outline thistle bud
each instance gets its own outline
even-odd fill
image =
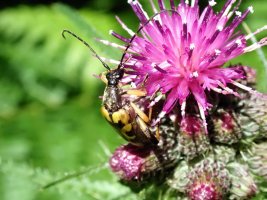
[[[169,178],[167,182],[170,187],[182,193],[185,193],[186,189],[187,186],[190,180],[189,181],[188,175],[190,168],[190,167],[186,161],[181,161],[177,167],[176,167],[174,172],[173,177]]]
[[[248,66],[241,66],[242,71],[243,70],[245,77],[245,79],[241,81],[244,85],[255,86],[256,80],[256,70]]]
[[[227,146],[218,145],[214,145],[213,148],[214,155],[216,158],[216,160],[220,161],[226,164],[230,162],[233,162],[236,158],[236,150],[234,148]]]
[[[239,104],[240,110],[238,115],[237,116],[238,123],[241,128],[241,130],[245,137],[253,137],[254,139],[267,138],[267,98],[256,96],[258,95],[251,95],[247,98],[245,98],[239,102]]]
[[[192,115],[188,115],[184,117],[180,123],[180,128],[178,138],[178,145],[181,153],[187,157],[187,159],[192,159],[197,156],[197,155],[202,154],[209,150],[210,146],[209,139],[207,133],[205,132],[205,128],[201,119]]]
[[[249,166],[251,171],[255,174],[262,177],[266,180],[267,180],[267,142],[264,142],[260,144],[254,144],[251,151],[252,153],[253,154],[249,154],[248,161]]]
[[[120,147],[116,149],[114,153],[110,159],[109,162],[111,170],[118,175],[121,179],[127,181],[136,180],[140,180],[144,177],[143,176],[148,174],[160,168],[160,162],[155,154],[153,148],[149,147],[139,147],[129,144]]]
[[[229,175],[224,163],[219,161],[215,161],[214,158],[209,158],[201,161],[197,163],[192,166],[187,162],[184,161],[179,164],[176,169],[174,175],[172,179],[168,180],[168,184],[173,188],[187,195],[189,199],[194,200],[220,200],[227,195],[230,187],[230,182]]]
[[[230,187],[230,181],[229,176],[224,164],[221,162],[215,161],[211,159],[206,159],[201,162],[195,166],[189,175],[190,182],[187,186],[187,192],[189,199],[194,200],[218,200],[223,199],[224,196],[226,196]]]
[[[174,124],[176,119],[175,116],[171,116],[173,117],[167,117],[163,118],[159,127],[159,131],[160,139],[158,145],[158,149],[161,151],[158,154],[159,159],[164,163],[169,166],[177,164],[177,163],[181,158],[181,154],[179,150],[178,145],[177,135],[179,134]],[[173,120],[170,119],[173,118]]]
[[[230,199],[250,199],[256,195],[257,191],[258,191],[257,186],[251,175],[246,168],[246,166],[240,164],[235,162],[228,165],[227,167],[230,173],[231,181],[231,187],[230,194],[231,192]]]
[[[214,141],[219,143],[226,144],[231,144],[239,142],[242,136],[240,129],[240,128],[237,123],[235,118],[233,112],[226,110],[222,109],[218,109],[218,111],[213,115],[211,120],[212,120],[214,128],[214,132],[212,136]]]

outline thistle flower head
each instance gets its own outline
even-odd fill
[[[245,77],[245,78],[242,83],[245,85],[248,85],[255,86],[256,82],[256,70],[250,67],[246,66],[241,66],[242,70],[244,71]]]
[[[241,127],[242,133],[245,137],[257,139],[267,138],[267,99],[258,98],[256,95],[249,95],[248,97],[244,98],[240,101],[238,103],[240,108],[239,113],[237,116],[237,120],[240,127]]]
[[[216,186],[215,187],[214,183],[196,183],[193,187],[191,192],[190,193],[190,199],[193,200],[211,200],[220,199],[221,197],[217,195]]]
[[[255,181],[252,176],[249,172],[246,165],[243,165],[239,163],[236,162],[229,164],[227,167],[230,172],[230,174],[231,182],[232,186],[230,190],[231,196],[230,194],[230,199],[250,199],[256,195],[258,191],[258,188]]]
[[[110,167],[114,173],[116,173],[122,180],[127,181],[136,180],[140,180],[144,174],[148,174],[152,171],[156,170],[157,167],[159,167],[159,162],[153,151],[154,150],[149,147],[139,147],[129,144],[128,145],[124,145],[116,149],[109,161]]]
[[[264,178],[266,181],[267,179],[267,143],[265,142],[264,142],[260,144],[254,144],[252,147],[252,154],[250,153],[248,153],[248,161],[250,169],[253,173]]]
[[[259,42],[248,46],[247,41],[253,36],[267,27],[260,29],[254,33],[249,35],[245,35],[239,32],[235,32],[236,28],[242,23],[249,13],[254,12],[251,6],[242,13],[238,9],[238,5],[235,6],[236,0],[227,0],[224,6],[220,12],[215,13],[212,7],[217,3],[211,0],[206,8],[200,14],[200,9],[198,5],[198,0],[185,1],[181,0],[179,4],[175,5],[174,1],[170,0],[171,10],[167,10],[163,0],[158,0],[159,12],[151,0],[152,7],[155,13],[148,23],[149,17],[137,0],[128,0],[143,27],[140,32],[141,34],[131,39],[126,38],[112,31],[111,34],[126,43],[132,43],[128,49],[123,66],[125,70],[124,83],[130,83],[138,88],[144,88],[152,101],[152,106],[162,97],[165,102],[161,111],[154,123],[158,123],[166,114],[171,112],[176,105],[180,108],[183,117],[185,114],[189,96],[193,96],[204,125],[206,125],[205,112],[213,105],[208,101],[207,94],[212,91],[217,93],[239,95],[236,91],[232,90],[230,85],[234,85],[242,89],[251,92],[255,92],[249,87],[236,82],[244,77],[244,72],[237,67],[225,68],[222,66],[228,61],[240,55],[254,50],[266,44],[267,40],[266,37]],[[119,18],[118,20],[124,29],[133,37],[134,32],[127,27]]]
[[[242,136],[240,128],[236,121],[236,119],[234,113],[229,110],[227,110],[220,108],[222,109],[218,109],[215,115],[212,119],[213,124],[214,126],[214,130],[213,137],[214,141],[225,144],[231,144],[239,142]]]
[[[208,151],[210,147],[209,139],[207,133],[206,135],[205,129],[200,119],[200,118],[197,117],[193,115],[187,115],[179,122],[180,126],[178,137],[178,146],[181,153],[187,157],[187,159],[192,159],[198,155],[202,154]]]
[[[223,197],[227,194],[230,184],[230,179],[229,179],[227,170],[225,168],[224,164],[220,162],[216,162],[207,159],[196,165],[193,170],[189,175],[190,181],[187,187],[188,195],[191,200],[216,200],[223,199]]]

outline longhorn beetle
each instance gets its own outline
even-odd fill
[[[120,80],[123,78],[124,72],[124,65],[126,61],[123,62],[126,55],[127,51],[130,47],[132,43],[142,29],[158,15],[164,12],[178,12],[174,10],[162,10],[155,14],[139,27],[137,31],[132,37],[126,47],[119,64],[117,68],[112,69],[103,61],[89,44],[75,34],[68,30],[63,30],[62,35],[65,40],[65,32],[71,35],[80,41],[89,48],[92,53],[103,65],[107,70],[105,77],[106,77],[107,83],[103,96],[101,111],[102,114],[105,118],[118,132],[122,137],[132,144],[138,146],[149,145],[153,145],[157,144],[159,140],[159,136],[158,129],[153,131],[152,130],[149,124],[151,120],[134,102],[125,100],[122,99],[122,95],[125,93],[119,85]],[[141,98],[145,96],[145,92],[141,90],[137,90],[130,94]],[[135,100],[137,101],[140,99],[138,98]]]

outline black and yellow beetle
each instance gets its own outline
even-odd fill
[[[134,102],[130,101],[122,96],[125,92],[120,86],[119,88],[119,82],[123,75],[123,69],[118,68],[107,72],[107,75],[106,73],[107,85],[104,92],[103,99],[103,104],[101,108],[101,113],[105,118],[118,132],[122,137],[131,143],[135,145],[140,146],[152,144],[156,144],[158,141],[155,134],[150,128],[150,119]],[[136,90],[134,95],[140,96],[144,96],[145,92]],[[134,91],[128,90],[132,92]]]
[[[119,85],[120,80],[123,78],[124,72],[122,61],[120,65],[115,69],[111,70],[109,66],[99,57],[89,44],[73,33],[67,30],[63,30],[62,34],[65,39],[65,32],[70,34],[85,44],[92,52],[94,56],[98,58],[107,70],[107,72],[102,73],[101,79],[106,83],[106,87],[103,96],[101,111],[102,114],[105,118],[117,131],[123,138],[134,145],[138,146],[149,145],[153,145],[158,143],[158,139],[156,136],[155,131],[150,130],[150,118],[133,102],[126,99],[128,98],[122,98],[123,94],[131,95],[135,95],[137,100],[143,96],[145,96],[145,92],[140,90],[129,90],[129,92],[125,92]]]
[[[85,44],[92,52],[94,56],[98,58],[102,63],[104,67],[108,70],[105,75],[105,81],[107,85],[104,92],[103,97],[101,111],[102,114],[105,118],[117,131],[122,137],[134,145],[141,146],[151,144],[155,144],[159,141],[150,129],[149,124],[150,120],[148,116],[133,102],[128,101],[124,98],[123,100],[122,96],[125,92],[123,90],[119,85],[119,81],[123,78],[124,70],[121,63],[116,69],[111,70],[109,66],[99,57],[89,44],[73,33],[67,30],[63,30],[62,34],[65,39],[64,33],[68,33],[70,34]],[[143,91],[135,91],[135,95],[139,96],[143,96],[145,95]]]
[[[102,114],[105,118],[118,132],[123,138],[134,145],[140,146],[147,145],[154,145],[158,143],[160,136],[157,128],[152,128],[150,124],[151,124],[151,119],[138,106],[135,102],[123,97],[125,91],[120,87],[119,82],[123,78],[124,72],[124,58],[133,41],[139,32],[152,20],[158,15],[164,12],[169,12],[178,13],[174,10],[162,10],[155,14],[139,27],[137,31],[132,37],[129,42],[122,56],[120,63],[116,69],[111,70],[109,66],[101,59],[88,43],[73,33],[67,30],[63,30],[62,34],[65,39],[64,33],[68,33],[70,34],[85,44],[90,50],[93,54],[103,65],[107,70],[104,81],[107,84],[104,92],[101,110]],[[144,91],[140,90],[128,90],[125,94],[136,96],[135,101],[137,102],[146,95]],[[104,79],[102,76],[102,80]]]

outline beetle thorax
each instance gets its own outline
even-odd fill
[[[117,87],[110,85],[112,86],[107,86],[104,93],[103,100],[103,104],[109,113],[110,112],[114,112],[121,108],[122,104],[121,93],[121,89],[120,89]]]

